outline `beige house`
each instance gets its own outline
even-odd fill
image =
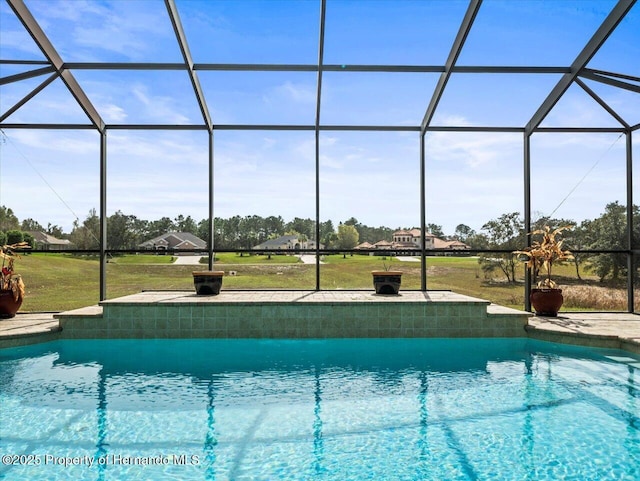
[[[73,248],[73,244],[67,239],[59,239],[51,235],[38,231],[28,231],[28,233],[34,238],[37,249],[44,250],[65,250]]]
[[[392,238],[391,242],[382,240],[373,244],[366,242],[359,244],[355,249],[373,249],[396,250],[402,251],[419,250],[422,248],[421,237],[421,229],[414,228],[409,230],[399,230],[394,232]],[[424,245],[427,250],[435,249],[450,250],[470,250],[469,246],[459,241],[455,240],[450,241],[439,239],[434,235],[427,232],[424,238]]]
[[[285,235],[274,239],[270,239],[251,248],[254,250],[262,251],[285,250],[312,249],[316,249],[316,243],[314,239],[302,240],[297,235]],[[325,247],[320,243],[320,249]]]

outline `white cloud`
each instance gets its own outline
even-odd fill
[[[71,54],[76,59],[81,58],[88,61],[93,60],[97,52],[106,51],[118,54],[133,60],[142,59],[146,53],[156,48],[155,41],[162,37],[170,39],[172,35],[164,8],[149,8],[149,2],[131,1],[123,1],[96,3],[83,0],[72,1],[36,2],[31,7],[35,17],[52,38],[56,40],[56,47],[65,59]]]
[[[166,96],[149,94],[149,89],[145,84],[137,83],[130,88],[133,95],[142,105],[144,112],[144,117],[148,118],[153,122],[163,123],[164,122],[175,124],[184,124],[188,123],[190,119],[177,111],[176,99]]]
[[[113,104],[107,104],[103,105],[96,105],[96,108],[100,114],[107,123],[112,123],[124,122],[128,116],[123,108]]]
[[[507,156],[514,158],[522,158],[522,135],[491,133],[487,132],[477,133],[463,133],[431,132],[426,135],[425,149],[427,159],[438,162],[455,163],[460,163],[474,169],[485,168],[490,165],[495,165],[498,160]]]
[[[35,56],[36,57],[44,60],[44,57],[41,51],[25,30],[13,30],[11,31],[3,31],[0,37],[0,51],[17,50],[15,51],[27,53],[29,57]]]
[[[315,104],[317,95],[315,86],[313,85],[296,84],[292,82],[288,81],[283,84],[275,88],[273,91],[276,97],[285,98],[297,103]]]

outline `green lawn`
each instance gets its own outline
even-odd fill
[[[176,258],[174,256],[166,255],[140,254],[136,255],[130,255],[116,256],[109,258],[109,263],[120,264],[125,264],[129,265],[134,264],[170,264],[174,262]]]
[[[28,292],[21,311],[60,311],[96,304],[99,297],[99,264],[96,257],[81,257],[62,254],[29,254],[16,261],[16,270],[23,275]],[[224,253],[217,255],[215,268],[227,271],[222,288],[235,289],[314,289],[316,282],[315,264],[302,264],[296,256],[244,256]],[[432,290],[443,289],[489,300],[498,304],[522,309],[524,288],[522,282],[511,284],[495,273],[493,278],[486,278],[475,257],[429,257],[427,261],[427,288]],[[193,288],[191,271],[198,270],[195,265],[170,265],[171,256],[131,255],[111,259],[107,265],[107,298],[113,298],[146,290],[189,290]],[[323,255],[320,273],[320,289],[373,289],[370,271],[383,269],[385,264],[403,272],[402,289],[420,289],[420,263],[362,255]],[[563,287],[575,287],[592,292],[600,284],[583,272],[583,281],[577,281],[573,266],[568,265],[556,268],[556,278]],[[597,309],[598,296],[591,295],[583,297],[590,300],[572,299],[567,308],[582,310]],[[625,310],[625,305],[620,305],[616,310]]]
[[[300,259],[294,255],[264,255],[244,254],[242,255],[234,253],[215,253],[215,262],[222,264],[266,264],[264,265],[290,264],[301,263]],[[207,257],[203,258],[205,264],[207,261]]]

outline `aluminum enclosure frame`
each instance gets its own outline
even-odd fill
[[[320,0],[318,64],[250,64],[194,63],[175,0],[163,0],[183,59],[180,63],[164,63],[64,62],[49,39],[22,0],[5,0],[48,60],[38,61],[0,59],[0,63],[33,65],[34,69],[21,74],[0,78],[0,85],[46,76],[38,86],[0,116],[0,129],[44,129],[97,130],[100,135],[100,300],[106,299],[107,224],[106,220],[108,156],[107,151],[109,130],[132,130],[204,131],[208,133],[209,187],[209,268],[213,268],[214,197],[213,178],[215,169],[214,140],[216,130],[313,131],[315,139],[315,217],[316,238],[319,238],[320,214],[320,132],[327,131],[414,132],[419,143],[420,185],[420,227],[423,237],[426,233],[426,181],[428,174],[426,167],[426,133],[431,132],[499,132],[523,134],[524,225],[526,233],[531,231],[531,161],[530,142],[532,135],[543,132],[620,133],[625,135],[626,167],[627,250],[622,252],[627,256],[628,274],[627,278],[628,312],[634,312],[634,287],[632,271],[638,253],[633,244],[633,192],[632,147],[633,133],[640,129],[640,123],[632,126],[584,83],[582,78],[640,94],[640,78],[620,73],[589,69],[587,64],[635,4],[637,0],[619,0],[571,65],[552,67],[526,66],[457,66],[456,63],[482,4],[482,0],[470,0],[456,36],[444,65],[333,65],[324,63],[326,0]],[[237,71],[317,72],[315,120],[313,125],[233,124],[216,124],[210,113],[198,76],[198,71]],[[178,70],[187,71],[202,117],[202,123],[186,125],[148,124],[106,124],[73,75],[72,70],[140,70],[157,71]],[[323,72],[420,72],[441,73],[430,99],[423,99],[427,105],[422,122],[414,126],[364,125],[328,125],[320,122]],[[431,124],[452,73],[561,74],[561,78],[524,127],[503,127],[435,126]],[[57,78],[62,80],[88,118],[88,124],[19,124],[6,121],[11,115]],[[544,128],[540,124],[571,85],[578,85],[617,121],[620,127],[594,128]],[[427,290],[426,251],[424,245],[421,252],[421,290]],[[320,290],[320,246],[316,242],[316,290]],[[524,303],[527,310],[531,309],[528,297],[531,287],[531,274],[526,278]]]

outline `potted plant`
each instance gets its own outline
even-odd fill
[[[24,242],[8,245],[2,245],[0,248],[0,256],[2,260],[2,266],[0,276],[0,318],[4,319],[14,317],[22,304],[25,294],[25,287],[21,275],[15,273],[14,268],[14,260],[20,256],[16,253],[17,249],[31,248],[29,244]]]
[[[401,281],[402,271],[394,271],[390,270],[391,264],[388,265],[383,261],[384,270],[380,270],[372,271],[373,281],[374,287],[376,294],[388,294],[397,295],[400,289]]]
[[[574,258],[570,251],[562,249],[564,240],[560,240],[561,233],[572,226],[560,227],[552,231],[548,225],[543,228],[535,231],[529,235],[542,235],[542,239],[534,241],[532,245],[523,250],[513,252],[521,256],[524,263],[535,273],[544,272],[544,278],[537,283],[537,288],[531,289],[530,300],[537,315],[556,317],[563,303],[562,289],[558,288],[556,282],[551,279],[553,265]]]
[[[224,274],[224,271],[194,271],[192,274],[197,295],[218,295],[220,291]]]

